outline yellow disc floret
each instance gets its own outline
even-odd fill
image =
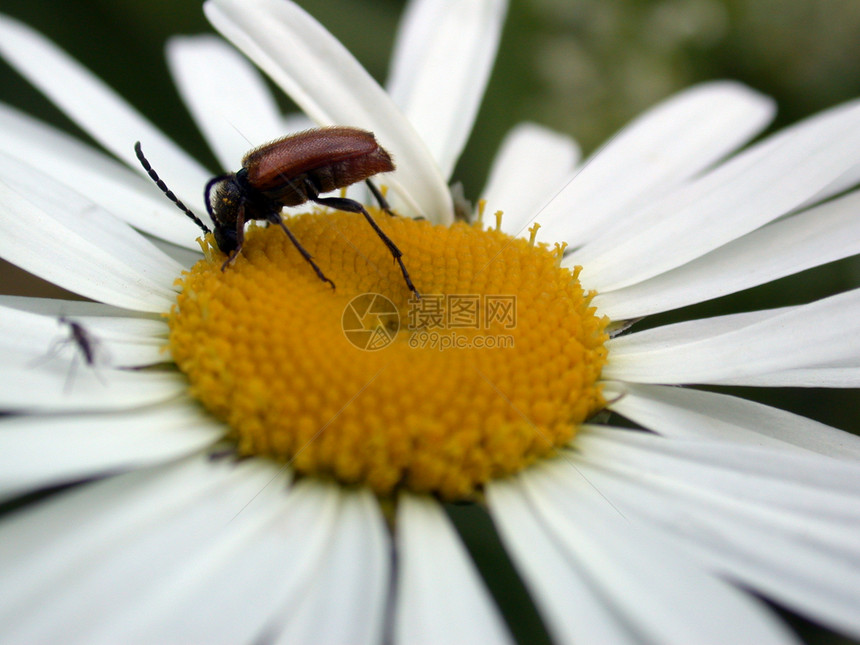
[[[597,380],[606,358],[604,320],[596,316],[573,271],[559,267],[561,250],[463,223],[447,227],[374,212],[375,219],[399,248],[421,299],[411,295],[391,254],[360,214],[314,213],[290,218],[286,223],[337,289],[321,281],[279,228],[251,227],[236,262],[222,271],[224,256],[205,241],[205,257],[181,278],[182,291],[170,315],[172,356],[190,381],[192,395],[228,426],[240,454],[266,456],[287,462],[300,474],[332,477],[346,484],[365,484],[382,496],[400,487],[439,494],[446,499],[470,498],[488,480],[517,472],[571,440],[579,424],[604,405]]]

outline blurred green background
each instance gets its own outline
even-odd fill
[[[532,120],[573,135],[588,153],[632,117],[667,95],[702,80],[734,78],[776,98],[780,109],[775,128],[860,95],[860,1],[852,0],[512,0],[496,66],[473,134],[455,174],[472,200],[478,195],[495,151],[504,133],[519,121]],[[172,137],[215,170],[216,165],[171,85],[163,54],[164,41],[172,34],[210,31],[197,0],[0,0],[0,11],[21,19],[46,34],[105,80]],[[394,33],[404,2],[393,0],[307,0],[299,2],[332,31],[380,82],[385,79]],[[653,317],[647,324],[658,324],[678,319],[805,302],[860,285],[860,262],[853,258],[676,313]],[[856,391],[734,389],[738,393],[856,432],[860,426]],[[77,128],[9,68],[0,62],[1,99],[86,138]],[[449,509],[478,561],[493,569],[503,552],[489,537],[487,519],[456,507]],[[0,293],[45,294],[61,293],[11,266],[0,266]],[[849,642],[800,622],[799,627],[809,642]],[[500,596],[505,611],[514,611],[522,596]],[[527,630],[521,638],[532,641],[539,634]]]

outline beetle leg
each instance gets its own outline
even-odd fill
[[[386,212],[390,216],[396,216],[383,194],[369,178],[365,182],[382,210]]]
[[[244,204],[238,208],[236,223],[236,241],[237,243],[235,249],[231,251],[228,257],[222,265],[222,271],[226,270],[227,267],[233,264],[241,250],[243,245],[244,239],[245,207],[244,209]]]
[[[391,208],[391,206],[381,192],[370,179],[365,180],[365,181],[371,192],[382,210],[386,212],[390,217],[399,216]],[[423,216],[417,216],[412,218],[418,221],[427,219]]]
[[[420,295],[412,282],[407,270],[402,260],[402,253],[390,238],[386,235],[367,211],[359,202],[346,198],[331,197],[325,198],[311,196],[310,200],[318,204],[339,210],[363,214],[380,238],[388,248],[394,259],[399,265],[407,287],[420,299]]]
[[[284,223],[282,217],[277,213],[273,213],[267,221],[279,225],[302,256],[312,267],[321,280],[330,284],[333,290],[336,288],[334,282],[327,278],[318,266],[313,260],[310,254],[301,244],[291,231],[287,227]]]

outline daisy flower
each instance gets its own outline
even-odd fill
[[[292,97],[316,126],[345,125],[372,131],[397,168],[378,177],[397,216],[386,215],[355,187],[349,190],[401,252],[421,299],[411,294],[390,252],[361,214],[304,206],[284,222],[337,289],[320,280],[278,226],[250,226],[234,263],[151,183],[134,153],[137,140],[159,175],[191,211],[206,214],[202,188],[212,176],[131,107],[44,38],[8,17],[0,20],[1,54],[109,152],[109,156],[4,105],[0,114],[0,257],[88,299],[88,303],[5,297],[0,302],[3,350],[0,441],[0,493],[14,508],[0,520],[0,637],[7,642],[146,642],[483,643],[527,639],[516,620],[497,609],[507,590],[489,590],[442,503],[452,501],[485,509],[553,642],[793,642],[797,638],[762,598],[853,638],[860,638],[860,441],[852,434],[745,399],[681,385],[856,387],[860,378],[860,290],[847,291],[809,304],[688,321],[637,331],[631,323],[803,271],[860,252],[860,103],[844,104],[756,142],[775,111],[770,100],[734,82],[714,82],[691,88],[644,113],[584,163],[571,139],[528,123],[515,128],[502,144],[480,206],[470,221],[455,221],[449,177],[470,132],[498,42],[505,9],[503,0],[411,2],[398,34],[387,92],[310,16],[287,0],[207,0],[204,12],[218,31]],[[227,173],[249,149],[305,126],[279,113],[255,69],[223,41],[208,36],[171,39],[166,52],[178,88]],[[606,410],[628,419],[625,428],[608,425]]]

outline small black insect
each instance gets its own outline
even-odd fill
[[[89,367],[95,368],[104,356],[104,351],[99,340],[80,323],[61,315],[56,321],[68,328],[68,335],[54,340],[43,358],[33,363],[34,366],[56,358],[67,345],[74,345],[76,352],[72,360],[66,380],[65,390],[68,391],[78,365],[81,360]]]
[[[204,200],[214,226],[213,235],[220,250],[229,256],[221,269],[226,269],[235,259],[243,247],[245,222],[252,220],[263,220],[280,226],[320,279],[334,286],[283,222],[280,214],[283,207],[300,205],[309,201],[339,210],[363,214],[399,265],[408,288],[418,295],[402,259],[402,253],[359,202],[344,197],[319,197],[324,193],[362,181],[366,182],[383,210],[393,215],[387,203],[369,178],[379,173],[392,171],[395,167],[389,154],[378,143],[372,133],[351,127],[329,127],[308,130],[276,140],[253,150],[244,157],[240,171],[213,177],[204,188]],[[210,232],[208,227],[169,190],[150,165],[137,142],[134,147],[137,157],[149,176],[166,195],[172,201],[205,232]]]
[[[60,341],[60,345],[72,343],[76,346],[85,363],[89,366],[95,366],[95,358],[98,342],[83,325],[78,322],[69,319],[64,316],[60,316],[57,322],[68,326],[69,330],[69,337]]]

